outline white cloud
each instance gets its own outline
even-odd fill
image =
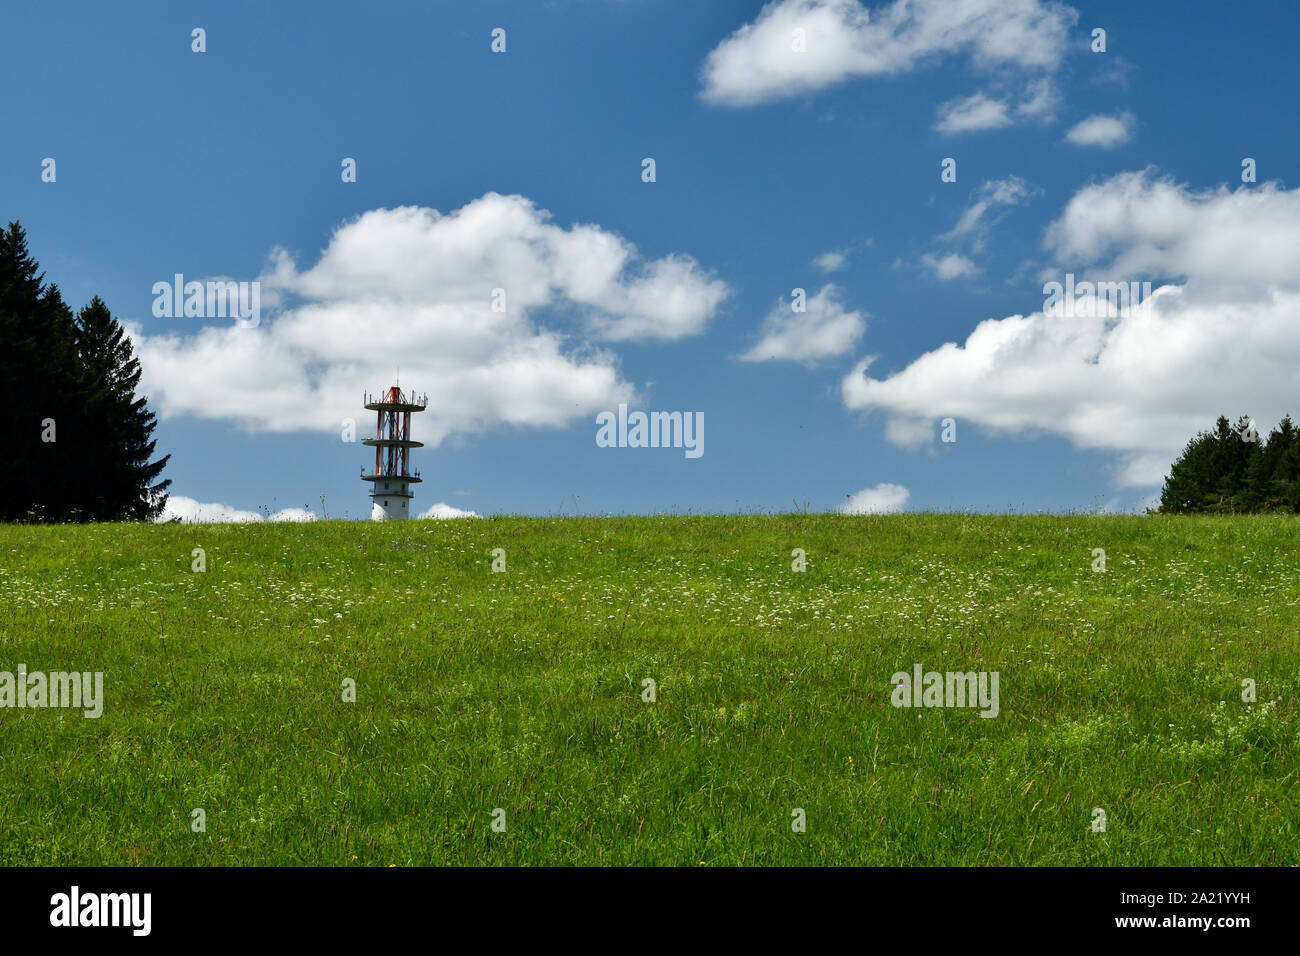
[[[994,223],[998,207],[1020,206],[1037,193],[1020,177],[1012,175],[1002,180],[988,180],[972,193],[972,200],[952,230],[939,238],[947,240],[971,237],[976,250],[982,248],[988,227]]]
[[[222,503],[204,503],[188,497],[172,494],[168,499],[157,521],[166,522],[177,520],[186,523],[239,523],[258,522],[263,520],[263,516],[256,512],[241,510]]]
[[[744,25],[709,53],[702,68],[703,97],[713,104],[743,106],[795,96],[857,77],[902,74],[943,55],[966,56],[976,68],[1052,73],[1065,56],[1069,31],[1077,20],[1077,12],[1061,3],[1022,0],[898,0],[870,11],[858,0],[776,0],[765,5],[753,22]],[[796,52],[793,39],[796,28],[804,30],[806,52]]]
[[[1127,88],[1129,84],[1129,75],[1137,70],[1137,66],[1119,55],[1109,51],[1104,57],[1093,58],[1106,60],[1105,64],[1092,75],[1090,82],[1099,85],[1112,85],[1123,88]]]
[[[1020,101],[1016,103],[1003,96],[992,96],[983,91],[950,100],[940,105],[938,112],[939,119],[934,128],[938,133],[953,134],[980,131],[1008,126],[1020,121],[1029,120],[1046,121],[1051,119],[1059,105],[1060,96],[1050,78],[1041,78],[1030,83]]]
[[[865,237],[855,240],[842,248],[825,251],[814,258],[812,264],[821,271],[829,273],[842,269],[848,262],[851,255],[865,248],[874,247],[874,240],[870,237]]]
[[[168,522],[179,519],[182,523],[254,523],[266,520],[272,522],[300,522],[317,520],[317,516],[305,508],[287,508],[276,511],[265,518],[261,513],[238,509],[223,503],[204,503],[185,496],[170,495],[163,511],[158,518],[157,522]]]
[[[1016,106],[1016,112],[1019,117],[1043,121],[1053,119],[1060,104],[1060,95],[1050,78],[1043,78],[1029,84],[1025,98]]]
[[[443,502],[438,502],[416,517],[423,519],[436,519],[477,518],[482,516],[471,510],[458,509]]]
[[[874,359],[864,358],[842,384],[846,407],[885,414],[887,438],[902,445],[933,440],[935,420],[948,415],[1000,435],[1058,434],[1080,447],[1116,453],[1120,485],[1157,485],[1186,441],[1221,415],[1248,414],[1269,425],[1295,407],[1300,388],[1300,192],[1269,184],[1248,188],[1195,190],[1147,171],[1121,174],[1079,190],[1047,232],[1047,246],[1058,262],[1057,282],[1070,270],[1081,280],[1134,282],[1148,276],[1157,284],[1153,297],[1112,317],[1064,317],[1037,312],[981,321],[962,344],[946,343],[882,380],[866,375]],[[1181,282],[1159,288],[1160,278]]]
[[[950,253],[942,256],[927,254],[922,256],[923,264],[932,269],[939,279],[945,281],[977,274],[980,270],[971,259],[956,253]]]
[[[1135,125],[1135,118],[1132,113],[1125,112],[1117,116],[1095,115],[1082,120],[1067,133],[1066,140],[1075,145],[1088,147],[1113,148],[1131,140]]]
[[[1001,180],[987,181],[973,191],[971,201],[952,230],[937,237],[940,241],[963,241],[974,254],[983,251],[989,229],[1006,214],[1003,208],[1022,204],[1039,192],[1020,178],[1013,175]],[[969,256],[954,251],[943,255],[928,253],[922,256],[921,263],[931,269],[939,279],[945,281],[977,274],[982,271]]]
[[[204,503],[185,496],[171,495],[157,522],[167,522],[178,519],[184,523],[256,523],[265,521],[274,522],[308,522],[318,520],[318,515],[305,508],[287,508],[279,510],[265,517],[259,512],[242,510],[222,503]],[[423,519],[477,518],[482,516],[473,511],[455,508],[442,502],[438,502],[416,517]]]
[[[304,508],[285,508],[271,514],[267,519],[271,522],[308,522],[317,520],[317,516],[312,512]]]
[[[952,230],[937,237],[940,241],[963,241],[973,254],[983,251],[989,229],[1005,215],[1005,207],[1020,205],[1036,194],[1037,190],[1013,174],[1005,179],[987,181],[973,191],[971,201]],[[928,253],[922,256],[922,264],[931,269],[939,279],[945,281],[978,274],[981,270],[969,256],[953,251],[943,255]]]
[[[837,250],[833,250],[822,253],[813,260],[813,264],[822,271],[828,273],[836,271],[842,268],[846,264],[847,258],[846,252]]]
[[[315,264],[300,270],[285,250],[275,249],[261,281],[266,292],[285,297],[286,309],[254,329],[226,325],[148,336],[136,325],[128,326],[143,368],[142,388],[163,420],[179,415],[239,422],[252,431],[312,430],[339,433],[344,418],[363,420],[362,393],[388,387],[400,367],[402,382],[430,395],[429,410],[417,416],[418,439],[434,445],[453,433],[470,433],[494,426],[558,427],[636,398],[634,388],[621,377],[616,356],[597,343],[675,339],[701,332],[730,290],[686,255],[676,254],[646,262],[628,240],[590,224],[561,228],[527,198],[489,193],[449,214],[418,207],[372,210],[340,226]],[[493,289],[504,289],[506,312],[492,311]],[[549,327],[541,325],[543,311],[554,317]]]
[[[809,364],[846,353],[855,346],[865,331],[866,323],[862,312],[846,310],[840,300],[838,286],[828,284],[805,302],[806,311],[800,313],[794,312],[791,305],[782,298],[763,320],[760,341],[739,357],[744,361],[792,360]]]
[[[908,489],[902,485],[887,483],[880,483],[873,487],[862,490],[850,496],[848,500],[837,509],[841,514],[884,514],[901,512],[910,496]]]
[[[948,101],[939,107],[939,122],[934,126],[937,131],[950,134],[993,129],[1011,125],[1012,119],[1009,105],[1003,100],[992,98],[981,91],[968,96]]]
[[[1195,191],[1149,169],[1124,173],[1077,191],[1059,218],[1047,228],[1046,241],[1060,263],[1098,263],[1108,276],[1143,274],[1172,279],[1190,277],[1201,283],[1246,287],[1259,291],[1272,286],[1294,287],[1300,280],[1300,190],[1286,190],[1275,184]]]

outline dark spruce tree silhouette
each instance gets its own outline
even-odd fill
[[[1233,426],[1225,416],[1218,417],[1213,430],[1200,432],[1189,441],[1166,478],[1157,512],[1163,513],[1211,513],[1234,514],[1270,512],[1300,512],[1300,435],[1288,413],[1267,436],[1259,435],[1249,416],[1241,416]]]
[[[169,458],[150,463],[155,445],[151,436],[156,424],[145,399],[134,397],[141,371],[124,331],[98,296],[75,318],[54,283],[49,284],[29,251],[25,232],[16,221],[0,232],[0,404],[0,443],[4,450],[0,475],[0,521],[152,520],[161,513],[170,481],[156,481]]]
[[[77,376],[74,321],[56,286],[46,284],[35,260],[29,255],[24,230],[15,222],[0,237],[0,400],[2,428],[0,435],[6,459],[0,474],[0,516],[6,520],[60,520],[67,517],[71,487],[69,445],[57,442],[58,425],[71,429]]]
[[[76,342],[80,364],[85,434],[75,450],[86,455],[96,480],[87,483],[87,493],[82,500],[87,520],[154,520],[165,506],[170,480],[156,481],[171,455],[150,463],[156,444],[151,437],[157,423],[144,398],[135,398],[142,372],[125,331],[98,295],[76,317]]]

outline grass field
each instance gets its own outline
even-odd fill
[[[69,709],[0,709],[0,864],[314,864],[368,866],[439,864],[955,864],[1212,865],[1295,864],[1300,853],[1297,695],[1300,691],[1300,520],[1281,518],[900,515],[880,517],[766,516],[453,520],[444,522],[0,528],[0,671],[103,671],[105,704],[98,720]],[[1000,713],[988,720],[971,708],[894,708],[890,675],[924,669],[999,672]],[[1256,681],[1258,702],[1242,702],[1243,679]],[[491,571],[494,548],[505,549],[506,572]],[[794,548],[806,551],[807,571],[792,570]],[[205,549],[206,572],[193,572],[194,548]],[[1105,573],[1093,571],[1095,548],[1106,550]],[[1094,807],[1105,811],[1105,832],[1093,831]],[[344,701],[344,680],[356,680],[356,702]],[[644,679],[654,679],[657,700],[645,702]]]

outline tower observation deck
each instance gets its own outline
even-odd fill
[[[362,470],[361,478],[371,484],[372,520],[400,520],[410,517],[410,503],[413,496],[409,486],[422,481],[418,469],[412,473],[409,467],[410,449],[423,447],[423,443],[411,440],[410,414],[427,410],[427,395],[417,396],[394,386],[377,396],[365,395],[365,408],[377,412],[376,437],[364,440],[363,445],[375,447],[374,473],[367,474]]]

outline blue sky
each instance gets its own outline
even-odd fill
[[[437,503],[482,514],[814,510],[1127,510],[1151,499],[1173,454],[1220,413],[1249,413],[1271,428],[1296,393],[1300,210],[1287,186],[1298,154],[1292,47],[1300,12],[1283,3],[1237,8],[1173,3],[914,2],[681,0],[312,4],[310,12],[260,4],[58,4],[8,10],[0,43],[0,207],[27,228],[32,251],[75,308],[97,293],[133,331],[175,497],[250,512],[324,506],[331,516],[369,514],[362,445],[340,440],[342,417],[369,426],[361,395],[400,381],[431,396],[430,412],[415,417],[418,512]],[[214,317],[155,317],[153,287],[175,275],[262,282],[263,311],[255,329]],[[706,451],[597,447],[595,416],[623,400],[640,409],[704,413]],[[1159,293],[1105,321],[1044,316],[1044,283],[1066,275],[1152,283]],[[494,287],[511,302],[505,315],[489,311]],[[939,440],[943,418],[956,420],[956,442]],[[956,159],[956,182],[941,182],[941,161]],[[343,158],[356,159],[356,182],[341,180]],[[794,314],[793,288],[818,305]],[[206,30],[206,52],[191,50],[193,28]],[[506,30],[505,53],[490,50],[494,28]],[[1089,49],[1096,27],[1106,30],[1106,52]],[[1257,161],[1256,181],[1241,181],[1245,157]],[[42,182],[43,159],[56,160],[56,181]],[[642,181],[643,158],[655,159],[655,182]]]

